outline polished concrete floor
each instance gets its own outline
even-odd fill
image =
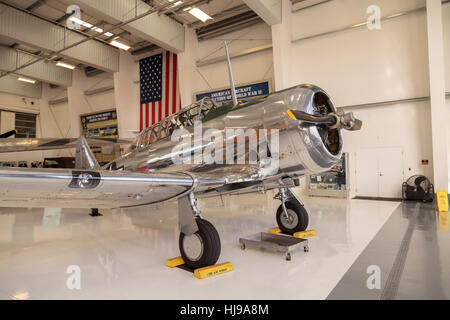
[[[436,214],[436,203],[403,202],[394,212],[380,231],[363,252],[329,295],[327,299],[403,300],[408,299],[425,299],[446,300],[450,299],[450,247],[449,216],[448,212]],[[369,281],[369,287],[367,284],[369,277],[375,276],[374,267],[376,268],[379,278],[377,289],[373,277]]]
[[[250,194],[218,198],[202,199],[198,202],[203,216],[214,224],[220,233],[222,244],[222,254],[219,262],[229,261],[233,263],[235,271],[199,281],[191,273],[177,268],[171,269],[165,267],[165,260],[179,255],[178,246],[177,207],[176,203],[125,210],[104,210],[102,217],[90,217],[87,210],[63,209],[22,209],[0,208],[0,299],[324,299],[328,296],[401,203],[363,200],[347,200],[309,197],[303,198],[306,207],[310,214],[310,228],[317,230],[317,236],[310,239],[310,253],[300,252],[293,254],[292,261],[285,261],[284,255],[255,249],[240,250],[238,241],[240,237],[267,230],[276,225],[275,212],[280,202],[272,199],[273,192],[262,195]],[[67,283],[79,271],[80,277],[80,289],[69,289]]]

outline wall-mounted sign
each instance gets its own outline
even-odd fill
[[[244,102],[253,99],[266,96],[270,93],[271,89],[270,81],[268,80],[262,82],[250,83],[236,86],[237,99]],[[194,94],[194,100],[198,101],[205,97],[210,97],[218,103],[230,102],[232,101],[231,90],[230,88],[223,88],[212,91],[200,92]]]
[[[83,135],[87,138],[102,139],[100,138],[119,139],[118,124],[117,113],[116,109],[110,109],[87,114],[80,115],[81,124]],[[119,145],[113,145],[111,150],[107,153],[106,148],[91,146],[91,148],[97,160],[101,165],[109,162],[115,159],[118,155],[120,151]]]
[[[118,127],[117,114],[116,109],[112,109],[93,113],[85,114],[80,116],[83,135],[87,138],[99,138],[103,137],[112,138],[118,138]]]

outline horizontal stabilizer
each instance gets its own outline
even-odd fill
[[[33,151],[47,150],[64,149],[76,148],[78,139],[76,138],[8,138],[4,139],[0,139],[0,153],[14,152]],[[125,144],[130,144],[134,143],[130,140],[122,140],[90,139],[86,139],[87,143],[92,146],[103,146],[110,145],[114,143]]]

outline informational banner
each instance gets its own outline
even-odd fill
[[[263,82],[251,83],[243,85],[237,85],[236,90],[237,99],[244,102],[257,98],[267,96],[270,92],[270,81],[265,81]],[[230,88],[224,88],[212,91],[196,93],[194,98],[197,102],[205,97],[210,97],[218,103],[224,103],[232,101],[231,90]]]
[[[85,130],[94,127],[98,127],[99,123],[101,123],[100,125],[118,124],[117,123],[117,114],[116,109],[110,109],[112,110],[107,110],[95,113],[86,114],[81,116],[80,115],[82,128]]]
[[[110,109],[87,114],[80,115],[81,124],[83,135],[87,138],[102,139],[117,139],[119,138],[117,114],[116,109]],[[119,145],[111,145],[109,152],[106,147],[102,148],[103,147],[90,146],[97,160],[101,165],[109,162],[113,160],[117,157],[120,150]]]

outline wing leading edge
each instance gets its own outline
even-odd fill
[[[69,169],[38,169],[16,168],[0,168],[0,207],[50,207],[73,208],[111,208],[139,206],[176,199],[194,190],[200,184],[196,178],[186,173],[144,173],[121,171],[87,170]]]

